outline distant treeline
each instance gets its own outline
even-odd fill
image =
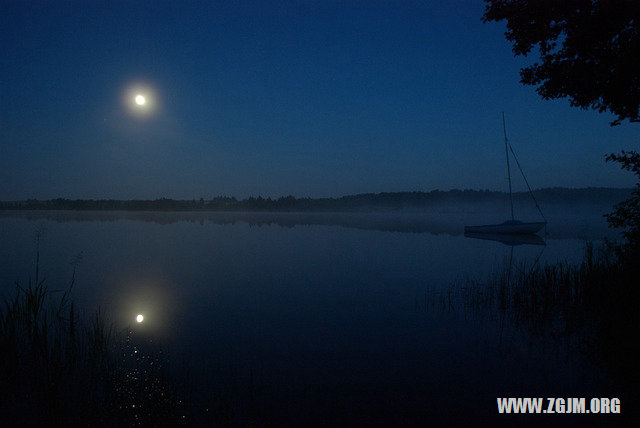
[[[456,189],[447,191],[369,193],[345,196],[337,198],[297,198],[290,196],[276,198],[251,197],[239,200],[234,197],[220,196],[210,199],[179,200],[163,198],[154,200],[68,199],[61,198],[48,200],[0,201],[0,210],[94,210],[154,211],[351,211],[421,209],[444,204],[448,205],[504,202],[509,195],[503,192],[483,190],[460,190]],[[578,204],[585,203],[614,204],[628,198],[633,189],[607,188],[584,188],[580,189],[560,188],[547,188],[534,191],[535,198],[542,204]],[[515,202],[532,200],[527,192],[518,192],[513,194]]]

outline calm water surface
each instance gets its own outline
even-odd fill
[[[460,214],[302,214],[1,212],[0,217],[0,292],[11,296],[16,279],[25,283],[34,272],[36,230],[44,231],[40,246],[41,267],[51,289],[66,287],[75,261],[81,253],[73,295],[77,305],[90,315],[99,307],[121,329],[130,328],[162,345],[172,359],[177,372],[187,373],[196,406],[229,413],[232,420],[248,422],[252,419],[276,424],[327,423],[417,423],[433,417],[464,421],[494,416],[496,396],[599,396],[607,392],[599,370],[577,352],[546,337],[536,337],[498,319],[450,301],[450,290],[470,279],[485,279],[508,264],[558,261],[578,262],[586,243],[611,233],[598,212],[578,218],[558,215],[551,220],[545,245],[508,246],[498,242],[464,238],[463,225],[492,220]],[[144,313],[145,321],[137,325],[135,315]]]

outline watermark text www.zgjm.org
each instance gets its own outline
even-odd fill
[[[538,397],[534,398],[528,397],[498,397],[497,400],[498,413],[503,414],[532,413],[543,414],[605,414],[609,413],[618,414],[621,412],[621,406],[619,398],[592,398],[588,400],[584,398],[542,398]]]

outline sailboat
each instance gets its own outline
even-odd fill
[[[499,224],[471,226],[465,226],[465,235],[470,234],[516,235],[531,235],[536,233],[546,226],[547,222],[536,200],[514,152],[508,141],[506,130],[505,116],[503,111],[503,126],[506,158],[509,187],[509,195],[511,211],[511,219]],[[544,221],[538,222],[524,222],[515,219],[514,215],[512,191],[510,168],[509,152],[510,150],[522,175],[536,206]]]

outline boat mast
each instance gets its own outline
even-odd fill
[[[508,141],[506,132],[506,128],[505,117],[504,112],[502,112],[503,120],[503,126],[505,146],[505,150],[507,165],[508,176],[509,188],[509,194],[510,200],[511,214],[512,222],[514,219],[513,203],[512,194],[512,187],[510,173],[509,151],[508,150]]]

